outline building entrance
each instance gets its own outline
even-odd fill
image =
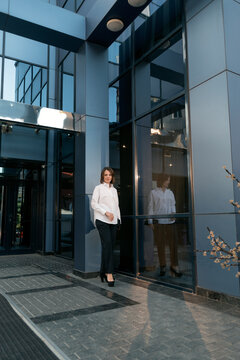
[[[32,169],[33,168],[11,167],[0,167],[0,253],[33,251],[42,250],[43,238],[44,220],[43,216],[44,212],[44,193],[43,170],[41,167]]]

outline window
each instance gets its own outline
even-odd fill
[[[47,69],[42,68],[18,61],[9,59],[5,59],[4,68],[4,78],[3,99],[13,101],[36,105],[37,106],[42,106],[42,100],[45,107],[47,103]],[[45,87],[44,98],[43,102],[42,96],[42,92],[44,86]]]
[[[139,256],[140,272],[146,276],[163,281],[178,284],[183,284],[187,287],[192,287],[192,249],[189,234],[189,215],[188,173],[187,150],[187,141],[185,119],[185,98],[181,97],[146,116],[136,122],[137,162],[138,175],[137,214],[141,216],[137,221],[138,231]],[[178,275],[171,270],[171,267],[178,270]]]
[[[136,67],[136,111],[137,115],[145,111],[149,110],[150,107],[153,107],[183,91],[185,87],[184,82],[184,72],[183,49],[181,33],[179,33],[162,44],[157,50],[152,53],[142,62]]]
[[[69,53],[62,62],[59,66],[59,80],[60,84],[59,91],[59,96],[60,108],[65,111],[72,112],[74,112],[74,98],[75,94],[74,89],[74,55],[73,53]]]

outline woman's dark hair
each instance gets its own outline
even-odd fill
[[[109,171],[112,177],[112,179],[110,183],[113,184],[115,180],[114,171],[111,167],[104,167],[101,172],[100,181],[100,183],[104,183],[104,173],[105,171]]]
[[[157,182],[158,184],[158,186],[162,187],[163,183],[169,179],[170,175],[166,174],[160,174]]]

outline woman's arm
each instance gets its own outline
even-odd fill
[[[100,192],[100,188],[97,186],[96,186],[93,193],[92,198],[91,205],[92,209],[99,212],[103,215],[105,215],[107,210],[102,206],[99,204]]]
[[[148,210],[148,215],[153,215],[154,211],[153,206],[154,208],[154,202],[153,193],[152,190],[149,194],[148,199],[148,207],[147,212]],[[153,220],[152,219],[148,219],[148,224],[151,225],[153,224]]]
[[[176,203],[174,194],[171,190],[171,196],[172,194],[171,199],[171,213],[176,213]]]
[[[117,217],[120,221],[121,223],[121,218],[119,204],[118,194],[116,188],[115,191],[116,189],[115,193],[115,197],[117,205]]]

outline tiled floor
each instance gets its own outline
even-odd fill
[[[191,294],[123,276],[118,274],[115,288],[109,288],[106,283],[101,283],[99,278],[84,280],[73,275],[72,271],[73,265],[71,261],[49,256],[33,255],[1,256],[0,271],[0,289],[34,327],[45,337],[46,341],[56,346],[56,352],[67,359],[100,360],[108,359],[119,360],[138,360],[142,359],[153,360],[171,359],[176,360],[207,360],[211,359],[226,360],[239,360],[240,346],[240,307],[231,305],[222,304]]]

